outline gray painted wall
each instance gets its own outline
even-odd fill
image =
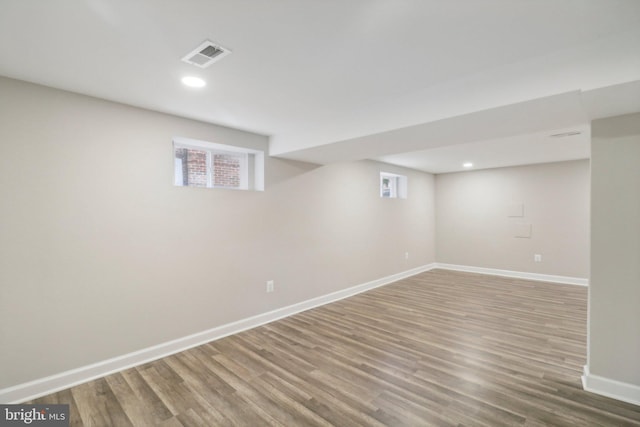
[[[0,78],[0,198],[0,348],[9,350],[0,352],[0,389],[114,357],[436,261],[436,243],[439,262],[588,278],[589,162],[581,161],[440,175],[436,176],[368,161],[320,166],[266,157],[266,192],[249,192],[174,187],[171,138],[178,136],[267,150],[266,137],[8,79]],[[378,174],[381,170],[408,175],[408,200],[380,199]],[[514,222],[532,222],[532,239],[515,239],[512,235]],[[525,217],[507,218],[508,204],[524,201]],[[265,294],[265,280],[275,280],[276,292]],[[542,253],[543,263],[533,264],[533,253]]]
[[[598,120],[592,122],[592,161],[591,281],[589,293],[590,308],[588,366],[591,374],[619,381],[640,387],[640,113]]]
[[[267,157],[265,193],[173,187],[172,137],[179,136],[266,150],[266,137],[171,116],[0,77],[0,282],[0,389],[114,357],[308,299],[434,262],[434,176],[367,161],[322,167]],[[379,170],[408,174],[408,200],[391,200],[379,198]],[[275,293],[265,293],[266,280],[275,280]]]
[[[589,278],[589,160],[574,161],[436,175],[436,234],[437,262],[580,278]],[[531,224],[531,238],[515,238],[519,223]],[[510,217],[512,204],[524,204],[524,217]],[[542,255],[542,262],[534,263],[535,253]]]

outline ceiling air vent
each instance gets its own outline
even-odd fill
[[[202,68],[206,68],[232,52],[230,50],[207,40],[191,52],[181,59],[182,61]]]
[[[554,134],[550,135],[550,137],[555,138],[560,138],[578,135],[579,135],[583,132],[577,131],[568,131],[570,132],[566,132]]]

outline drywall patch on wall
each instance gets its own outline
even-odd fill
[[[513,224],[513,229],[514,237],[519,238],[531,238],[532,226],[530,223],[522,222],[517,222]]]
[[[519,202],[521,203],[509,203],[507,207],[507,217],[513,217],[517,218],[524,217],[524,203]]]

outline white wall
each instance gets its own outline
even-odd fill
[[[592,122],[592,163],[591,282],[589,292],[589,338],[587,388],[640,404],[640,164],[640,113],[598,120]]]
[[[533,273],[584,279],[589,277],[589,160],[575,161],[442,174],[436,176],[436,235],[437,261],[441,263]],[[516,238],[518,223],[531,224],[531,238]],[[510,207],[514,204],[524,204],[524,217],[509,217]],[[534,254],[542,254],[542,262],[534,263]]]
[[[171,116],[0,77],[0,349],[0,389],[93,363],[433,262],[434,258],[434,176],[366,161],[322,167],[267,157],[265,193],[173,187],[172,137],[179,136],[266,150],[266,137]],[[408,175],[408,200],[380,199],[378,186],[380,169]],[[265,280],[275,280],[276,292],[265,294]]]

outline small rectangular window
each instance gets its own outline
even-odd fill
[[[174,138],[174,185],[179,186],[185,186],[211,188],[219,188],[262,191],[264,187],[263,181],[264,161],[264,153],[260,151],[183,138]]]
[[[407,176],[384,172],[380,172],[380,197],[385,198],[407,198]]]

